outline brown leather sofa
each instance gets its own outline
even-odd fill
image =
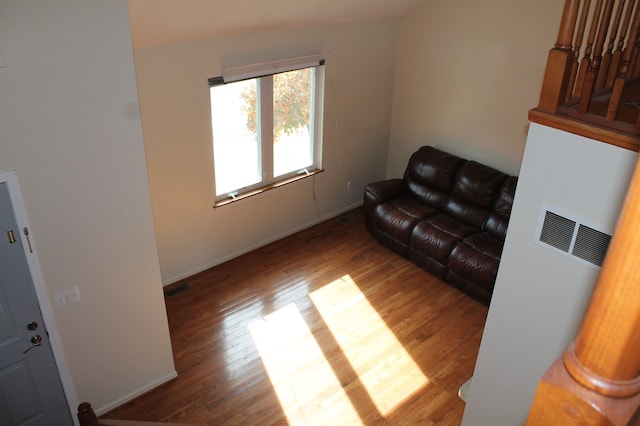
[[[479,301],[488,305],[491,299],[514,196],[517,179],[485,165],[458,157],[429,146],[424,146],[412,155],[402,179],[393,179],[365,185],[364,198],[364,209],[366,228],[379,242]]]

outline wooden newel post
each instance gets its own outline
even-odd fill
[[[90,403],[86,402],[82,402],[78,407],[78,411],[77,415],[79,422],[81,426],[98,426],[99,424],[98,420],[94,411]]]
[[[628,397],[640,393],[640,173],[636,170],[619,222],[615,237],[610,246],[590,305],[574,345],[568,349],[565,355],[565,363],[572,376],[584,386],[605,395],[620,397]]]
[[[565,352],[546,373],[540,383],[526,425],[573,424],[606,425],[631,425],[630,421],[640,406],[640,163],[639,159],[618,223],[617,228],[596,284],[596,288],[575,342]]]
[[[572,41],[575,29],[580,4],[580,0],[566,0],[561,23],[556,44],[549,52],[541,94],[538,108],[543,111],[552,113],[556,112],[558,107],[563,103],[566,98],[569,87],[573,58]]]

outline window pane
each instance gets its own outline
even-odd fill
[[[279,74],[273,76],[274,87],[273,92],[274,124],[273,134],[274,138],[274,177],[309,167],[313,164],[313,158],[312,127],[311,118],[313,114],[312,99],[312,84],[313,68],[308,68]]]
[[[257,134],[258,117],[256,99],[258,80],[254,79],[228,84],[211,87],[211,103],[216,191],[217,196],[260,182],[261,178],[261,168],[259,159],[260,147]]]

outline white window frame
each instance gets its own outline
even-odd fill
[[[256,98],[258,130],[259,154],[261,161],[261,181],[251,185],[235,189],[228,193],[215,195],[215,206],[221,206],[276,187],[313,175],[322,171],[322,139],[324,96],[324,60],[319,54],[301,57],[225,69],[221,77],[209,78],[210,95],[211,88],[220,85],[250,79],[258,79]],[[273,165],[273,75],[276,74],[306,68],[313,68],[312,87],[311,92],[314,100],[312,108],[309,133],[311,137],[312,151],[312,164],[302,170],[295,170],[283,175],[274,176]],[[214,195],[216,191],[214,181]],[[215,158],[215,145],[213,149]]]

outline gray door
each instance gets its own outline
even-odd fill
[[[39,307],[29,268],[20,237],[20,232],[13,211],[7,183],[0,183],[0,425],[69,425],[73,424]]]

